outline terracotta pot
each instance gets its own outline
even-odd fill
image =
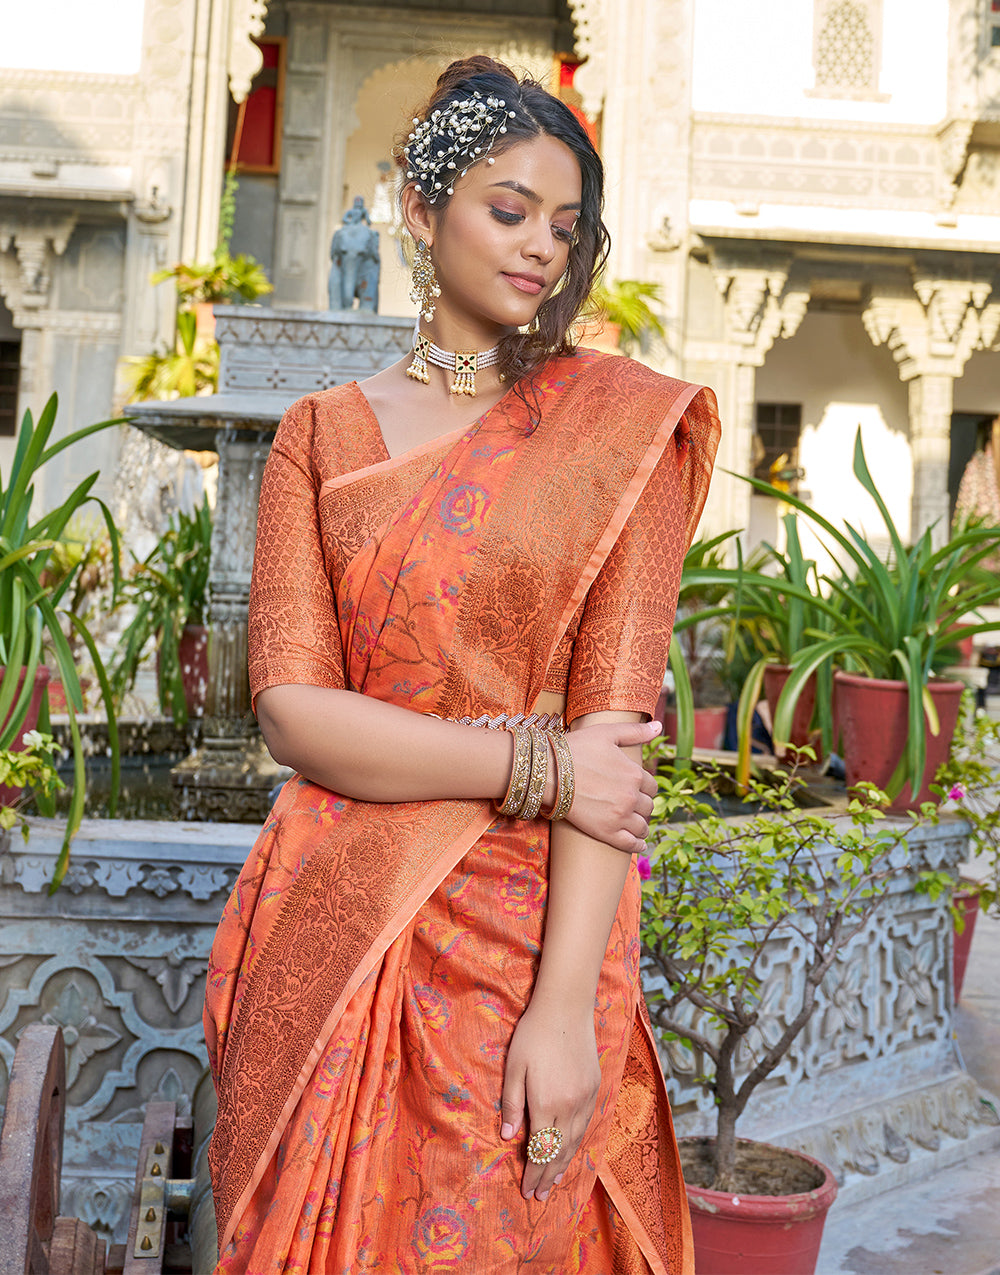
[[[67,713],[67,702],[64,684],[61,679],[54,679],[49,684],[48,688],[49,708],[51,713],[63,714]],[[91,679],[84,677],[79,679],[84,708],[87,709],[87,693],[92,684]]]
[[[868,678],[837,671],[835,675],[838,723],[843,742],[847,787],[865,779],[884,789],[904,752],[908,728],[908,696],[905,682]],[[915,798],[907,782],[888,809],[899,813],[934,798],[929,788],[940,765],[947,760],[958,717],[961,695],[965,687],[963,682],[941,680],[928,683],[939,716],[940,730],[936,737],[926,732],[926,761],[923,785]]]
[[[40,709],[42,694],[51,677],[50,669],[40,665],[35,672],[33,689],[24,720],[18,733],[10,745],[10,751],[19,751],[22,747],[25,733],[36,728]],[[21,795],[22,789],[0,785],[0,804],[11,804]],[[14,703],[22,688],[24,681],[24,670],[22,669],[18,679]],[[9,717],[0,724],[0,730],[7,725]],[[6,671],[0,667],[0,676]]]
[[[814,1275],[827,1213],[838,1192],[833,1174],[820,1162],[801,1153],[773,1147],[769,1149],[803,1161],[817,1185],[810,1190],[788,1195],[760,1195],[736,1194],[687,1185],[686,1189],[691,1215],[696,1272],[705,1275]],[[682,1141],[706,1144],[710,1139],[686,1139]],[[739,1139],[738,1146],[751,1144]]]
[[[214,339],[215,325],[214,307],[212,302],[199,302],[194,305],[196,320],[196,329],[198,336],[210,339]]]
[[[185,625],[179,644],[179,654],[181,674],[188,711],[193,716],[203,716],[205,709],[207,694],[209,666],[208,661],[208,649],[209,629],[203,625]]]
[[[972,943],[976,920],[979,912],[979,893],[974,884],[961,882],[953,895],[953,903],[963,917],[964,925],[960,932],[956,922],[953,940],[953,975],[954,1005],[959,1003]]]
[[[694,746],[699,749],[712,750],[721,750],[725,733],[728,707],[718,707],[696,708],[694,712]],[[670,710],[663,713],[664,737],[669,743],[676,743],[677,714]]]
[[[188,713],[192,716],[203,716],[206,704],[208,680],[208,649],[209,629],[202,625],[184,625],[178,645],[178,651],[181,679]],[[160,673],[160,656],[157,650],[156,668],[158,677]]]
[[[804,747],[810,743],[810,724],[815,706],[816,692],[816,677],[814,673],[807,681],[798,699],[794,710],[790,738],[787,742],[794,747]],[[778,699],[791,672],[790,665],[765,665],[764,674],[764,691],[771,713],[772,727]]]

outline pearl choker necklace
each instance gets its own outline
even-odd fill
[[[406,371],[406,375],[425,384],[430,383],[429,363],[454,373],[454,379],[450,388],[450,394],[476,396],[475,373],[497,364],[499,357],[499,344],[485,351],[447,351],[434,344],[419,331],[419,319],[414,329],[413,348],[414,357]]]

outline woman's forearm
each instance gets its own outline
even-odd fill
[[[416,712],[354,692],[303,685],[288,685],[269,688],[258,694],[256,710],[264,739],[273,757],[309,779],[342,795],[369,802],[394,802],[453,798],[502,799],[510,776],[513,751],[512,737],[506,732],[475,729]]]
[[[551,826],[548,896],[542,957],[532,1000],[550,1005],[574,1005],[591,1012],[610,933],[630,864],[630,857],[585,834],[572,825],[562,821]],[[637,714],[599,713],[580,720],[574,725],[602,722],[639,721]],[[641,762],[640,749],[623,749],[634,761]]]

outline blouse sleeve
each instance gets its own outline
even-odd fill
[[[334,597],[323,554],[318,511],[318,495],[321,480],[314,463],[314,410],[309,400],[302,400],[291,407],[281,422],[268,458],[262,482],[248,617],[248,658],[252,699],[267,687],[285,684],[305,684],[337,689],[345,688],[342,650]]]
[[[609,555],[590,588],[574,643],[568,683],[565,714],[567,723],[584,714],[600,711],[634,711],[652,717],[660,693],[667,659],[688,536],[689,510],[687,486],[676,447],[668,445]]]

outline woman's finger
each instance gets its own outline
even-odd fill
[[[501,1139],[510,1140],[516,1136],[522,1125],[525,1111],[525,1069],[508,1058],[505,1069],[501,1108]]]

